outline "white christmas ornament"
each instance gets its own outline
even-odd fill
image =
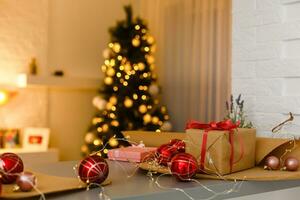
[[[92,102],[94,106],[100,110],[102,110],[106,107],[107,101],[101,97],[99,96],[97,96],[93,98],[93,102]]]
[[[103,54],[102,54],[105,59],[108,59],[110,55],[110,50],[111,49],[107,48],[103,50]]]
[[[85,138],[85,142],[89,144],[92,143],[93,143],[94,139],[95,139],[95,135],[92,133],[90,132],[86,134]]]
[[[149,93],[154,96],[157,96],[159,92],[159,88],[158,85],[154,84],[151,84],[149,87]]]
[[[165,121],[161,127],[161,129],[160,127],[161,131],[171,131],[172,129],[172,125],[169,121]]]

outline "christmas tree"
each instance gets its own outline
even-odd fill
[[[108,44],[108,48],[103,51],[104,63],[101,67],[101,69],[105,75],[102,87],[98,95],[93,100],[94,105],[99,110],[92,120],[92,124],[89,129],[85,137],[85,142],[81,150],[84,155],[101,150],[101,155],[105,157],[109,149],[124,146],[127,144],[118,138],[123,138],[121,131],[126,130],[132,130],[167,131],[171,130],[171,125],[166,107],[159,105],[159,99],[160,89],[157,83],[157,76],[154,72],[154,58],[152,54],[155,50],[154,38],[149,34],[146,23],[139,17],[133,18],[131,6],[125,6],[126,19],[118,22],[116,26],[109,29],[112,41]]]

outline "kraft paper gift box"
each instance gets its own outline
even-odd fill
[[[130,146],[132,147],[126,147],[108,150],[108,158],[111,160],[125,161],[132,162],[143,162],[150,159],[154,157],[155,153],[157,148],[153,147],[136,147]]]
[[[234,132],[232,135],[232,145],[230,141],[229,131],[223,130],[209,130],[207,134],[207,138],[205,158],[203,163],[204,167],[204,171],[209,174],[216,174],[223,175],[232,173],[251,168],[255,166],[255,155],[256,133],[256,129],[249,129],[240,128],[233,130]],[[198,161],[201,159],[201,155],[203,142],[203,136],[204,130],[200,129],[186,129],[186,152],[192,154]],[[232,155],[233,157],[232,162],[230,161]]]

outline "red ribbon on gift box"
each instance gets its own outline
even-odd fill
[[[234,132],[238,127],[240,123],[241,122],[233,123],[230,119],[218,122],[211,122],[207,124],[198,122],[198,121],[193,120],[188,122],[186,126],[186,129],[203,129],[204,131],[202,138],[201,152],[200,165],[200,169],[204,171],[205,160],[207,148],[207,140],[209,131],[214,130],[228,131],[229,135],[229,142],[231,147],[230,162],[230,172],[232,172],[233,163],[234,164],[240,161],[243,156],[244,152],[244,147],[242,142],[242,138],[239,137],[240,142],[241,154],[239,158],[235,163],[234,160]]]

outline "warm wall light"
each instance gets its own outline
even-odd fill
[[[4,90],[0,90],[0,105],[3,105],[7,103],[9,98],[8,96],[9,96],[8,92]]]
[[[0,106],[1,106],[7,103],[11,97],[12,97],[17,93],[15,92],[8,91],[6,90],[0,89]]]

